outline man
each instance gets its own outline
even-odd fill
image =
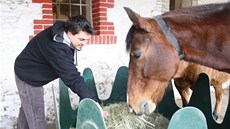
[[[87,43],[94,31],[89,22],[85,17],[81,16],[77,16],[73,17],[70,17],[68,21],[66,22],[57,21],[54,25],[44,30],[38,34],[32,39],[29,42],[22,52],[19,55],[16,59],[15,64],[15,76],[21,102],[21,107],[19,113],[17,125],[17,129],[46,129],[45,115],[44,111],[43,86],[53,80],[59,78],[75,93],[82,98],[90,98],[97,101],[96,95],[85,83],[83,79],[77,69],[74,63],[74,54],[75,50],[80,51],[85,44]]]

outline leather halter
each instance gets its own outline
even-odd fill
[[[161,29],[168,39],[172,44],[177,51],[179,56],[181,60],[184,58],[184,54],[181,47],[176,38],[173,34],[170,29],[162,18],[161,15],[157,15],[159,16],[155,16],[154,18],[156,22],[157,22]]]

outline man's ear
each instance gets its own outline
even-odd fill
[[[68,30],[67,35],[68,37],[72,37],[74,35],[69,31]]]

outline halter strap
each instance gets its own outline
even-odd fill
[[[164,20],[162,19],[161,15],[156,16],[154,18],[155,20],[158,24],[162,30],[164,34],[165,34],[168,39],[176,49],[181,60],[182,59],[184,58],[184,54],[181,47],[178,42],[176,38],[173,34],[170,29],[166,24]]]

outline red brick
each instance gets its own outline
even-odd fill
[[[43,15],[43,19],[53,19],[53,15]]]
[[[114,38],[115,37],[111,36],[110,41],[110,42],[108,43],[113,44]]]
[[[53,11],[51,10],[47,10],[46,9],[42,10],[42,13],[45,14],[53,14]]]
[[[99,5],[99,7],[103,7],[112,8],[114,7],[114,4],[112,3],[103,3],[102,2],[98,3]]]
[[[106,40],[107,36],[103,36],[103,44],[107,43],[106,42]]]
[[[96,12],[98,13],[93,13],[92,16],[94,18],[101,17],[104,16],[102,17],[107,17],[107,13],[105,12]]]
[[[34,29],[43,29],[43,25],[34,25]]]
[[[94,44],[94,42],[95,36],[91,36],[90,40],[89,40],[88,44]]]
[[[105,42],[109,43],[110,41],[110,37],[112,37],[107,35],[107,41]]]
[[[52,7],[52,4],[48,4],[46,3],[42,5],[43,10],[44,8],[48,9],[52,9],[53,5]]]
[[[99,12],[98,15],[100,17],[107,17],[107,13],[101,12]]]
[[[99,37],[99,41],[98,44],[101,44],[102,42],[102,36],[97,36]]]
[[[114,26],[110,26],[109,25],[108,30],[114,30],[115,29]]]
[[[107,17],[96,17],[98,18],[93,18],[93,21],[107,21]]]
[[[44,29],[48,28],[49,27],[53,25],[44,25]]]
[[[114,3],[114,0],[107,0],[107,2]]]
[[[100,2],[106,3],[108,1],[106,0],[92,0],[92,4],[93,4],[102,3]]]
[[[114,44],[118,43],[117,42],[117,36],[114,36]]]
[[[29,37],[29,41],[30,40],[36,35],[30,35]]]
[[[41,32],[43,30],[34,30],[34,33],[35,35]]]
[[[96,24],[98,23],[94,21],[93,23],[93,27],[99,26]]]
[[[107,30],[107,26],[98,26],[93,28],[96,30]]]
[[[100,0],[92,0],[92,3],[96,3],[102,1]]]
[[[52,3],[52,0],[32,0],[33,3]]]
[[[99,2],[98,5],[100,7],[107,7],[107,3],[105,3]]]
[[[113,22],[100,22],[100,21],[96,24],[99,25],[113,25]]]
[[[99,30],[96,30],[95,34],[96,36]]]
[[[53,20],[34,20],[34,24],[53,24]]]
[[[114,4],[107,4],[107,7],[110,8],[114,8]]]
[[[102,6],[102,8],[98,8],[98,5],[96,8],[92,8],[92,14],[94,14],[100,12],[107,12],[107,8],[103,8]]]
[[[100,37],[96,36],[95,37],[95,44],[98,44],[99,40],[98,38]]]
[[[92,8],[98,8],[99,7],[98,4],[100,2],[92,2]]]

